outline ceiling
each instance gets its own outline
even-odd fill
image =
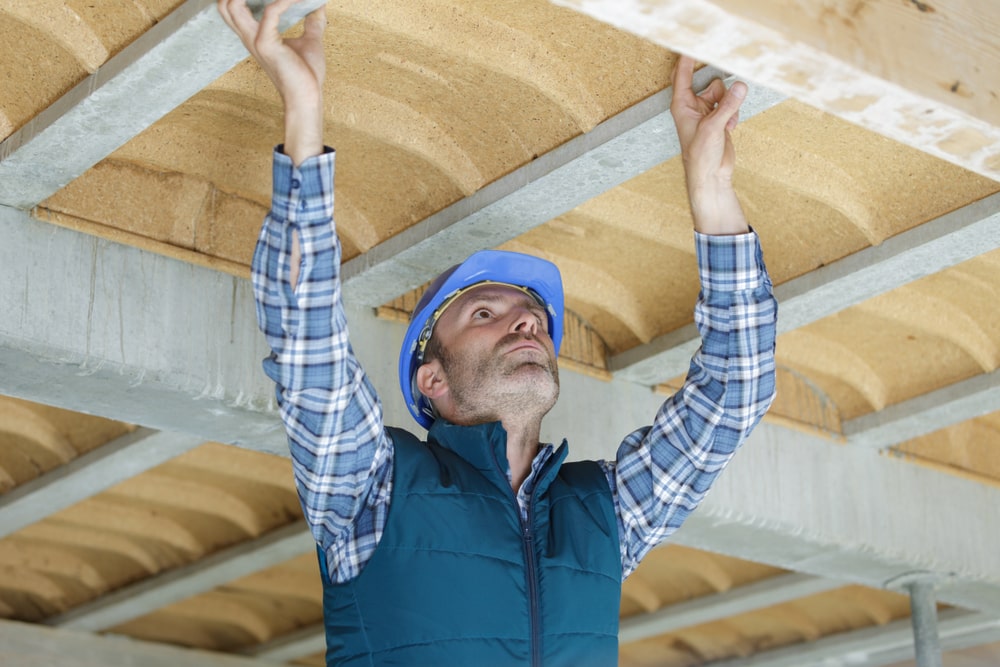
[[[328,11],[327,141],[338,149],[336,207],[353,341],[396,424],[413,425],[396,394],[394,365],[404,320],[425,281],[473,250],[498,246],[535,253],[559,264],[568,291],[562,400],[544,426],[546,439],[569,438],[573,457],[612,457],[619,438],[644,422],[679,381],[697,344],[691,310],[698,288],[683,174],[669,113],[669,73],[677,51],[703,60],[697,83],[736,74],[752,88],[736,131],[736,187],[762,244],[779,299],[778,401],[705,502],[669,544],[653,552],[623,587],[621,665],[914,665],[907,580],[934,587],[946,664],[974,667],[1000,663],[1000,83],[1000,8],[994,2],[667,0],[512,0],[497,2],[332,0]],[[299,510],[272,391],[258,364],[266,353],[255,323],[247,266],[270,195],[270,151],[281,139],[280,100],[208,0],[6,0],[0,10],[0,222],[0,455],[0,649],[2,664],[322,665],[321,594],[314,551]],[[285,19],[290,26],[318,2],[306,0]]]

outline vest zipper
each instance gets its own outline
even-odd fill
[[[541,667],[541,641],[539,623],[540,612],[538,606],[537,567],[533,543],[533,523],[534,491],[533,489],[529,502],[527,523],[522,522],[522,541],[525,553],[526,565],[526,575],[529,597],[529,612],[531,635],[531,664],[535,667]],[[520,520],[520,510],[517,506],[518,515]]]
[[[505,485],[510,492],[510,497],[514,502],[514,510],[517,514],[517,520],[521,527],[521,547],[524,551],[524,558],[525,578],[528,585],[528,615],[531,633],[530,641],[531,649],[531,667],[542,667],[542,641],[539,617],[541,613],[538,607],[538,564],[535,559],[534,523],[535,509],[535,494],[538,490],[537,478],[528,499],[528,515],[527,522],[521,518],[521,505],[517,501],[517,493],[511,486],[509,482]],[[506,474],[494,450],[493,455],[493,462],[502,478],[507,478]],[[536,477],[541,477],[541,470]]]
[[[527,523],[522,518],[521,510],[517,498],[517,494],[508,482],[506,487],[510,492],[516,514],[521,528],[522,546],[525,558],[526,573],[525,573],[529,599],[530,646],[532,667],[541,667],[541,642],[539,620],[540,613],[538,599],[537,572],[537,566],[533,544],[533,516],[537,484],[532,488],[527,511]],[[494,452],[494,464],[503,477],[507,477]]]

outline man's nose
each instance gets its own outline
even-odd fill
[[[529,333],[535,336],[538,332],[538,321],[535,315],[527,308],[519,307],[515,309],[512,330],[519,333]]]

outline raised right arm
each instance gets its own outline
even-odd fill
[[[264,362],[265,373],[275,382],[277,403],[287,432],[298,493],[307,520],[326,557],[329,574],[336,581],[346,581],[357,575],[374,551],[383,529],[391,491],[392,447],[384,428],[380,401],[351,350],[339,279],[341,250],[333,219],[334,152],[322,146],[322,106],[315,96],[322,88],[322,35],[325,19],[322,8],[308,17],[303,37],[284,41],[277,33],[278,16],[292,1],[281,0],[268,7],[258,25],[242,0],[219,0],[219,11],[275,83],[285,103],[286,142],[274,155],[272,207],[263,225],[251,266],[259,324],[272,351]]]

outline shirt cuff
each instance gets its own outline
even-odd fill
[[[327,223],[333,214],[333,180],[335,161],[335,150],[326,146],[322,154],[310,157],[296,167],[290,157],[282,152],[284,146],[280,145],[275,148],[272,169],[272,216],[284,221],[294,220],[298,225],[307,225],[311,223]]]
[[[729,292],[755,290],[761,285],[766,274],[758,235],[752,230],[746,234],[730,235],[711,235],[695,232],[696,250],[700,280],[703,289],[707,291],[725,291]]]

